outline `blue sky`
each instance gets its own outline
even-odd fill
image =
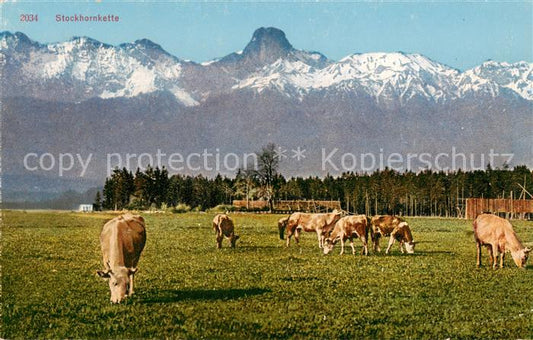
[[[273,26],[282,29],[295,48],[319,51],[335,61],[352,53],[402,51],[410,53],[420,53],[445,64],[463,70],[476,66],[488,59],[512,62],[523,60],[533,62],[533,2],[346,2],[293,2],[289,3],[269,2],[105,2],[101,2],[6,2],[2,3],[2,30],[19,31],[40,42],[64,41],[74,36],[87,36],[114,45],[142,38],[148,38],[161,45],[169,52],[180,58],[201,62],[226,55],[244,48],[256,28],[263,26]],[[120,17],[119,23],[55,23],[56,14],[69,15],[115,14]],[[22,13],[39,14],[38,23],[25,23],[18,21]]]

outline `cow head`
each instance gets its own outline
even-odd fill
[[[283,218],[278,221],[279,236],[281,240],[284,240],[284,233],[287,226],[288,225],[289,217],[285,217],[287,218]]]
[[[135,273],[138,270],[135,268],[117,267],[114,271],[110,269],[103,271],[97,271],[98,275],[103,278],[108,280],[108,282],[111,294],[110,301],[113,303],[119,303],[127,297],[128,288],[129,284],[129,276]]]
[[[279,232],[279,236],[281,240],[284,240],[284,234],[286,226],[281,224],[279,225],[278,226]]]
[[[414,253],[415,243],[414,241],[409,241],[411,242],[406,242],[404,243],[406,251],[408,254],[412,254]]]
[[[414,253],[415,243],[413,240],[412,234],[407,222],[406,222],[401,221],[398,225],[398,229],[401,231],[397,234],[397,237],[398,241],[404,241],[404,245],[407,253],[409,254],[413,254]]]
[[[520,268],[525,268],[529,253],[531,249],[527,247],[518,251],[512,252],[511,253],[511,254],[516,265]]]
[[[234,248],[236,244],[236,241],[241,237],[238,235],[233,235],[230,239],[232,249],[233,248]]]
[[[324,255],[326,255],[333,250],[334,242],[330,237],[326,238],[323,247],[323,251]]]

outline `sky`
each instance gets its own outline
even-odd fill
[[[149,1],[111,2],[104,0],[94,2],[0,1],[1,30],[21,31],[40,43],[65,41],[74,36],[88,36],[102,42],[114,45],[143,38],[150,39],[178,58],[201,62],[224,56],[243,49],[250,40],[254,30],[260,27],[276,27],[284,31],[288,39],[295,48],[324,53],[329,59],[338,60],[353,53],[402,51],[408,53],[420,53],[434,60],[461,70],[472,68],[487,60],[514,62],[521,61],[533,62],[533,1],[517,2],[324,2],[201,2]],[[119,23],[58,23],[55,19],[57,14],[70,16],[77,14],[90,15],[119,15]],[[20,22],[21,14],[38,14],[38,22]]]

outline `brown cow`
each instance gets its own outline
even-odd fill
[[[363,244],[362,252],[364,255],[368,255],[368,250],[367,241],[370,228],[367,217],[366,215],[357,215],[353,216],[347,216],[342,218],[336,223],[332,232],[325,240],[325,244],[323,250],[324,254],[328,254],[332,250],[334,245],[340,240],[341,244],[340,256],[344,253],[344,244],[347,239],[349,239],[353,254],[355,254],[355,249],[353,243],[353,237],[359,238]]]
[[[278,221],[279,236],[281,240],[284,240],[284,233],[290,216],[285,217],[281,218]]]
[[[481,247],[486,246],[488,250],[490,262],[494,269],[497,267],[497,257],[500,253],[500,268],[503,268],[505,251],[509,250],[516,265],[521,268],[525,268],[530,249],[523,246],[517,237],[510,222],[495,215],[489,214],[480,214],[473,223],[474,235],[477,246],[477,267],[481,267]]]
[[[287,237],[287,243],[286,241],[287,248],[290,244],[290,239],[293,234],[297,243],[299,243],[300,230],[308,232],[316,232],[318,240],[319,248],[323,247],[325,236],[325,234],[331,230],[336,222],[341,218],[341,212],[336,210],[331,213],[304,213],[298,212],[291,214],[286,225]]]
[[[222,241],[224,237],[228,238],[230,241],[231,247],[234,248],[237,240],[239,239],[239,236],[234,233],[234,224],[230,217],[225,214],[219,214],[214,217],[213,222],[213,228],[216,234],[216,238],[217,248],[221,249],[222,245]]]
[[[142,251],[146,242],[145,222],[141,216],[128,213],[112,219],[105,224],[100,235],[100,241],[103,257],[103,262],[105,270],[97,272],[99,276],[108,279],[111,293],[111,303],[119,303],[126,297],[134,294],[134,275],[137,270],[137,265]]]
[[[381,251],[379,244],[379,240],[381,236],[390,236],[388,246],[386,250],[387,255],[396,239],[399,243],[400,251],[404,254],[404,246],[406,252],[410,254],[414,253],[415,242],[414,242],[410,228],[406,221],[400,217],[388,215],[376,216],[371,219],[372,228],[371,229],[374,251],[379,252]]]

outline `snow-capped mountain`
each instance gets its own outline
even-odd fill
[[[462,75],[462,82],[465,87],[471,86],[473,88],[484,85],[487,90],[494,92],[498,89],[494,85],[495,83],[498,87],[510,89],[522,97],[529,100],[533,100],[533,64],[525,62],[510,63],[502,62],[487,61],[481,65],[465,72]]]
[[[267,90],[276,91],[287,97],[302,100],[309,95],[319,93],[330,96],[339,93],[363,94],[372,97],[378,103],[396,101],[402,106],[415,97],[438,103],[476,94],[498,96],[503,88],[527,100],[533,100],[533,64],[525,62],[512,64],[506,63],[487,62],[473,69],[461,72],[418,54],[392,53],[370,53],[350,55],[336,62],[330,60],[320,53],[297,50],[291,45],[282,31],[274,28],[260,28],[254,32],[252,39],[243,50],[219,59],[199,64],[183,61],[169,54],[160,46],[146,39],[115,46],[108,45],[86,37],[77,37],[65,42],[42,45],[32,41],[22,33],[2,33],[0,37],[0,53],[1,71],[6,83],[14,86],[4,89],[4,96],[23,94],[39,98],[49,98],[55,94],[57,99],[79,101],[95,97],[104,98],[134,97],[139,95],[163,91],[172,93],[178,102],[186,106],[196,106],[210,98],[242,90],[250,90],[261,93]]]
[[[295,49],[287,39],[284,32],[278,29],[270,27],[271,28],[260,28],[255,31],[251,40],[241,52],[234,53],[222,58],[217,62],[218,66],[225,66],[234,65],[252,72],[257,70],[266,65],[272,64],[280,59],[295,62],[302,62],[314,68],[323,68],[331,62],[325,56],[318,52],[310,52]]]
[[[37,175],[48,178],[55,173],[45,171],[29,173],[24,167],[24,155],[34,153],[95,155],[85,177],[102,182],[106,174],[107,154],[146,153],[155,155],[158,150],[168,155],[178,151],[182,154],[221,151],[237,154],[257,151],[269,141],[288,149],[301,147],[308,152],[301,163],[289,163],[283,171],[285,175],[323,175],[337,172],[320,161],[324,151],[339,150],[333,163],[340,167],[342,153],[391,152],[406,154],[450,153],[453,148],[466,155],[488,154],[489,150],[514,155],[511,165],[524,164],[533,167],[532,138],[533,64],[528,62],[510,63],[487,62],[470,70],[460,71],[418,54],[396,53],[370,53],[350,55],[336,62],[317,52],[298,50],[291,45],[282,31],[274,28],[260,28],[254,32],[251,40],[242,50],[208,62],[198,63],[182,60],[170,54],[157,44],[145,39],[114,46],[85,37],[76,37],[64,42],[44,44],[33,41],[22,33],[0,32],[0,111],[2,118],[2,172],[33,184],[26,176]],[[486,164],[488,160],[477,157],[474,165]],[[79,176],[74,168],[64,176]],[[474,163],[469,162],[460,168],[472,168]],[[202,173],[215,174],[203,168]]]
[[[296,92],[303,96],[313,91],[328,91],[363,92],[379,101],[384,100],[398,100],[403,103],[416,96],[420,96],[433,101],[456,98],[458,94],[456,85],[459,71],[433,61],[418,54],[388,53],[369,53],[352,55],[320,69],[314,68],[304,62],[279,59],[271,65],[266,66],[260,71],[241,81],[235,88],[244,88],[251,87],[260,92],[267,88],[276,88],[282,91]]]
[[[146,39],[118,46],[111,46],[86,37],[76,37],[66,42],[43,45],[31,41],[21,33],[11,34],[4,32],[0,38],[0,43],[2,66],[2,74],[6,76],[5,84],[11,84],[10,76],[25,79],[26,83],[16,84],[20,86],[4,88],[4,95],[23,94],[34,94],[30,96],[49,98],[55,94],[58,99],[65,100],[80,101],[95,97],[104,98],[131,97],[163,90],[171,92],[179,102],[187,106],[198,104],[189,94],[180,87],[180,74],[185,63],[167,53],[158,45]]]

